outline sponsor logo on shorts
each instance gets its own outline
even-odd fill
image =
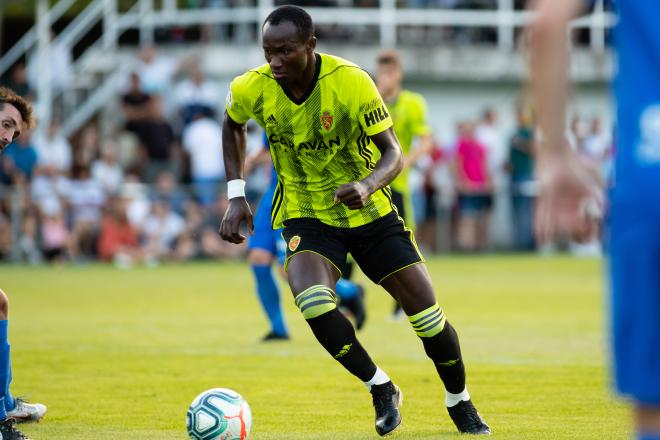
[[[294,235],[289,241],[288,247],[291,252],[295,252],[295,251],[298,247],[301,241],[301,237],[297,235]]]

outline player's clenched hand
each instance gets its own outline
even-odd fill
[[[578,156],[570,152],[570,157],[558,159],[550,158],[539,163],[537,169],[537,174],[540,184],[540,194],[536,205],[535,226],[535,233],[540,243],[547,242],[560,237],[570,237],[578,241],[589,238],[598,226],[602,212],[603,197],[600,185],[593,172],[583,164]]]
[[[359,209],[365,206],[371,193],[367,185],[361,182],[352,182],[341,186],[334,192],[334,199],[336,203],[343,203],[350,209]]]
[[[222,239],[232,243],[239,244],[244,242],[246,237],[240,233],[240,227],[244,220],[245,221],[251,234],[253,234],[253,216],[245,197],[235,197],[230,200],[228,208],[226,211],[221,223],[219,232]]]

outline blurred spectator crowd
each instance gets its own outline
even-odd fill
[[[39,135],[26,132],[6,149],[0,160],[0,261],[59,262],[113,261],[119,267],[206,258],[217,259],[242,257],[246,249],[222,241],[216,232],[227,205],[219,119],[225,93],[204,76],[199,60],[178,60],[159,56],[153,47],[144,47],[120,97],[121,121],[111,134],[102,135],[97,124],[92,122],[69,140],[60,133],[61,113]],[[534,203],[539,188],[534,179],[534,116],[531,107],[521,104],[516,108],[516,128],[511,134],[502,132],[496,111],[489,107],[472,119],[457,122],[453,140],[444,145],[436,144],[432,152],[417,164],[409,175],[419,242],[427,252],[450,251],[476,252],[497,248],[549,252],[557,243],[535,243],[532,231]],[[575,114],[571,124],[570,140],[581,156],[604,181],[609,173],[613,151],[611,131],[597,115],[588,120]],[[248,178],[248,200],[255,204],[269,183],[270,164],[257,165]],[[34,91],[23,65],[17,65],[5,84],[27,97]],[[262,136],[259,127],[248,125],[248,153],[261,149]],[[594,237],[590,248],[574,246],[577,253],[598,254],[600,237]],[[501,246],[496,239],[506,233],[492,228],[495,224],[509,228],[508,245]],[[492,221],[503,214],[505,221]]]

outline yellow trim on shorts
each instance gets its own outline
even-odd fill
[[[289,271],[287,270],[290,259],[297,255],[302,253],[305,252],[310,252],[315,254],[323,258],[329,262],[339,273],[341,278],[343,276],[342,271],[327,257],[323,255],[318,252],[311,250],[301,250],[286,258],[284,264],[284,271],[287,272]]]
[[[415,262],[407,265],[395,270],[381,278],[377,283],[379,285],[387,278],[392,275],[402,270],[417,264],[421,264],[426,262],[423,258],[421,261]]]

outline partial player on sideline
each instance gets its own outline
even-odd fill
[[[616,2],[618,17],[615,36],[618,64],[615,84],[617,133],[614,186],[610,192],[609,253],[611,339],[613,344],[614,377],[617,390],[634,400],[636,440],[660,440],[660,275],[660,205],[657,201],[660,190],[660,19],[657,0],[624,1]],[[531,27],[531,62],[532,84],[537,106],[542,137],[537,173],[542,186],[537,205],[535,225],[537,235],[543,242],[559,236],[590,237],[593,229],[597,226],[599,191],[595,186],[591,171],[585,167],[565,139],[566,115],[568,88],[568,57],[567,24],[592,2],[576,0],[542,0],[534,4],[537,16]]]
[[[10,345],[8,341],[8,315],[9,307],[7,295],[0,289],[0,440],[22,440],[28,438],[14,427],[14,422],[38,421],[45,415],[47,408],[42,404],[30,404],[20,399],[14,398],[9,390],[12,378],[12,373],[10,357]],[[34,123],[30,104],[11,90],[0,86],[0,153],[15,139],[19,136],[23,129],[30,129]]]
[[[239,232],[242,223],[253,229],[252,214],[244,196],[245,123],[252,118],[266,130],[279,180],[273,201],[272,220],[274,228],[283,226],[287,249],[288,280],[298,306],[320,344],[351,373],[360,379],[371,392],[376,415],[376,431],[382,436],[394,431],[400,424],[401,391],[371,359],[357,339],[352,324],[338,310],[335,288],[349,251],[364,273],[374,282],[383,286],[401,305],[445,385],[447,410],[460,432],[489,435],[490,430],[473,405],[466,387],[464,366],[456,332],[437,303],[428,272],[410,231],[394,211],[389,184],[402,169],[402,151],[392,128],[392,121],[385,105],[369,75],[356,65],[336,57],[315,52],[316,41],[312,19],[301,7],[283,6],[272,11],[263,24],[262,44],[267,63],[234,79],[227,100],[223,129],[223,147],[230,203],[219,230],[222,238],[233,243],[242,243],[246,238]]]

